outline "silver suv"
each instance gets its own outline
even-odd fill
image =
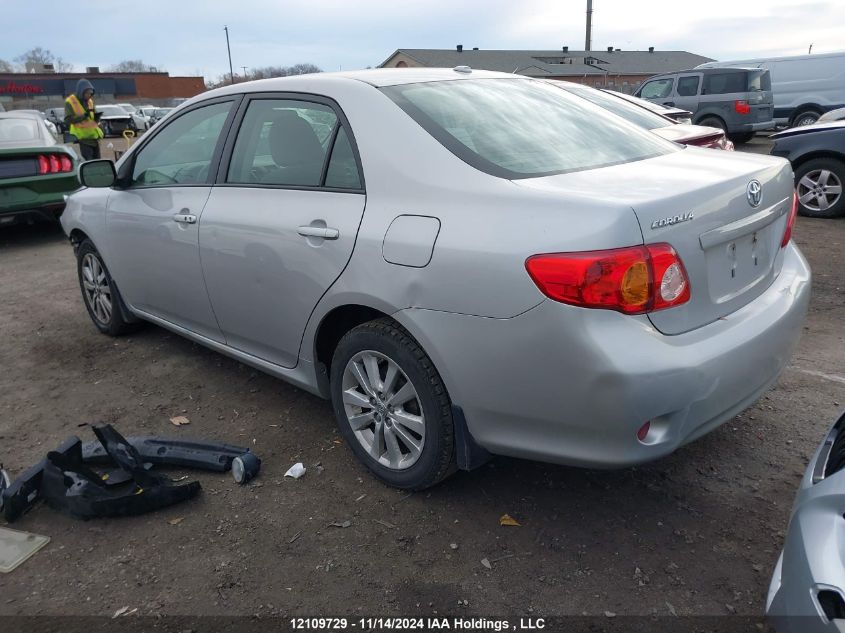
[[[749,141],[756,131],[772,129],[776,126],[773,117],[773,99],[769,70],[756,68],[713,68],[684,71],[652,77],[639,88],[634,95],[653,102],[672,107],[676,107],[693,112],[693,123],[704,126],[716,127],[725,131],[731,140],[740,143]]]

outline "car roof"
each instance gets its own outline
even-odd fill
[[[456,69],[438,68],[390,68],[298,75],[250,81],[222,87],[203,94],[204,98],[211,96],[247,92],[299,90],[307,89],[309,84],[316,86],[339,85],[353,81],[366,83],[376,87],[382,87],[405,84],[452,80],[491,79],[518,79],[529,80],[526,76],[456,67],[469,69],[463,72]]]
[[[32,110],[10,110],[12,111],[0,112],[0,118],[26,118],[38,120],[41,120],[41,116],[36,111]]]

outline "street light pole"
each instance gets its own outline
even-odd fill
[[[243,69],[244,73],[244,79],[247,79],[247,71],[248,67],[244,66],[240,67]]]
[[[234,80],[232,63],[230,46],[229,41],[228,26],[224,26],[224,30],[226,34],[227,50],[230,69],[230,83],[234,85]]]

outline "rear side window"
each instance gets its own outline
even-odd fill
[[[748,74],[748,91],[771,91],[771,81],[770,72],[767,70],[761,70],[759,71],[750,71]]]
[[[465,162],[482,171],[503,178],[526,178],[588,169],[635,161],[675,151],[675,146],[589,102],[547,83],[525,79],[483,79],[430,82],[383,87],[382,91],[437,140]]]
[[[251,102],[243,119],[234,148],[227,178],[227,183],[306,187],[322,187],[352,189],[361,189],[361,184],[356,159],[347,133],[331,106],[320,103],[287,99],[258,99]]]
[[[677,92],[679,96],[694,96],[698,93],[699,81],[699,76],[686,76],[678,78]]]
[[[747,92],[747,73],[743,72],[733,72],[729,73],[717,73],[704,75],[703,89],[702,94],[719,94],[742,93]]]
[[[673,79],[671,78],[655,80],[646,83],[641,90],[640,96],[645,99],[661,98],[665,98],[671,95],[673,84]]]

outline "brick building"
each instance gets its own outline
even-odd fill
[[[610,47],[605,50],[581,51],[570,51],[567,46],[559,50],[493,50],[465,49],[460,45],[453,49],[398,49],[379,67],[440,67],[451,68],[462,64],[477,69],[519,74],[537,78],[565,80],[630,93],[644,80],[653,75],[688,69],[713,59],[684,51],[656,51],[653,47],[645,51],[624,51]]]
[[[66,96],[72,93],[79,78],[86,78],[93,84],[96,92],[96,100],[99,104],[122,102],[156,105],[168,105],[172,100],[192,97],[204,91],[205,86],[203,77],[172,77],[166,72],[124,73],[91,73],[0,73],[0,103],[7,109],[29,108],[38,109],[61,106]]]

